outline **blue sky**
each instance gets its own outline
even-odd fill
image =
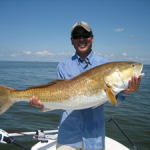
[[[87,22],[92,28],[94,36],[93,51],[102,57],[108,58],[111,61],[134,61],[141,62],[145,64],[150,64],[150,0],[0,0],[0,60],[17,61],[39,61],[58,62],[73,55],[75,51],[74,47],[71,45],[70,36],[71,28],[76,22],[83,21]]]

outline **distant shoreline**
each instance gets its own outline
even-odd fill
[[[16,61],[12,60],[7,61],[9,60],[0,60],[0,62],[38,62],[36,63],[40,62],[41,64],[41,62],[46,63],[60,63],[58,62],[52,62],[48,61],[50,62],[46,61],[20,61],[14,60]]]

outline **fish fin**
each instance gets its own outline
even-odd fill
[[[117,101],[115,96],[112,90],[110,89],[112,88],[107,87],[106,89],[108,97],[109,98],[111,103],[115,105],[117,105]]]
[[[45,112],[55,110],[53,109],[48,109],[44,108],[38,111],[41,112]]]
[[[101,105],[107,101],[103,101],[105,102],[102,102],[92,108],[93,109]]]
[[[66,80],[68,79],[55,79],[57,80],[53,80],[53,81],[43,85],[34,86],[27,88],[27,90],[30,89],[38,88],[42,88],[50,86],[55,84],[59,82],[61,82]]]
[[[11,101],[8,97],[10,92],[16,89],[12,89],[2,85],[0,85],[0,116],[2,114],[10,108],[10,107],[15,103]]]

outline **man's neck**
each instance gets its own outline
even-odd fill
[[[82,58],[85,62],[86,64],[86,62],[85,58],[90,54],[92,50],[87,53],[78,53],[77,51],[78,57],[79,55],[81,59]]]

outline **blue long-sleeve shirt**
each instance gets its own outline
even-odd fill
[[[90,108],[81,110],[63,110],[60,119],[58,138],[57,142],[60,144],[67,145],[79,148],[82,148],[82,141],[84,144],[85,149],[101,149],[105,148],[105,131],[104,110],[104,104],[103,104],[94,109]],[[63,79],[70,79],[76,76],[85,71],[102,64],[109,62],[110,61],[106,59],[98,56],[93,53],[93,51],[91,51],[91,52],[86,58],[86,65],[85,63],[77,54],[77,53],[73,56],[59,63],[57,69],[55,78],[58,79],[62,78]],[[117,95],[117,101],[120,103],[124,101],[125,99],[125,94],[122,92]]]

